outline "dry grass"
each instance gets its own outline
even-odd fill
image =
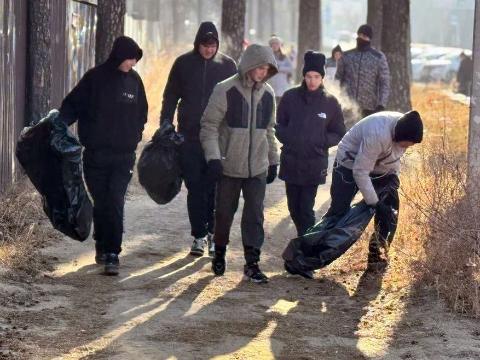
[[[456,311],[480,316],[480,306],[479,289],[480,282],[479,259],[479,240],[480,228],[477,218],[475,208],[466,195],[466,160],[468,117],[469,111],[468,106],[452,100],[435,89],[413,87],[413,107],[421,113],[426,129],[425,139],[421,146],[414,147],[407,158],[402,175],[402,189],[403,205],[401,213],[399,230],[392,250],[401,261],[397,262],[393,276],[400,282],[411,283],[415,280],[434,285],[437,290]]]
[[[53,230],[49,227],[42,226],[42,223],[46,218],[41,207],[41,203],[39,195],[34,191],[32,186],[25,181],[21,181],[15,186],[0,197],[0,269],[7,272],[14,270],[22,270],[32,275],[44,266],[42,259],[38,254],[38,249],[44,245],[49,237],[53,236]]]

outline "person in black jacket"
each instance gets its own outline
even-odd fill
[[[204,252],[204,246],[208,241],[209,255],[214,256],[214,244],[212,240],[212,236],[214,229],[214,215],[215,181],[207,177],[207,165],[199,139],[200,121],[214,87],[218,83],[228,78],[237,72],[236,64],[230,57],[218,52],[219,44],[218,32],[214,24],[210,22],[203,22],[200,26],[194,42],[194,49],[182,55],[176,59],[171,69],[163,95],[163,101],[160,119],[160,123],[173,121],[178,102],[178,112],[177,116],[178,130],[186,138],[180,149],[182,173],[188,192],[187,201],[188,213],[191,226],[191,234],[194,238],[190,254],[196,256],[202,256]]]
[[[458,91],[459,92],[467,96],[470,96],[473,77],[473,63],[472,58],[463,52],[460,55],[460,59],[461,59],[459,68],[457,73]]]
[[[345,133],[345,128],[342,110],[336,98],[328,93],[323,86],[323,79],[325,75],[325,56],[319,52],[309,51],[304,54],[303,80],[302,84],[287,91],[284,95],[278,107],[277,116],[276,136],[282,144],[279,178],[285,181],[288,206],[290,214],[297,230],[298,236],[303,235],[315,222],[315,215],[313,209],[318,186],[326,182],[328,163],[328,149],[338,144]]]
[[[135,150],[142,137],[144,125],[147,120],[148,106],[145,91],[141,78],[132,68],[142,57],[143,52],[132,38],[121,36],[115,40],[110,56],[106,62],[88,71],[76,86],[63,100],[60,110],[60,118],[69,125],[78,120],[78,132],[80,141],[85,148],[83,155],[85,181],[94,203],[94,235],[96,251],[96,264],[105,264],[105,274],[117,276],[119,268],[118,254],[121,252],[125,195],[128,184],[132,176],[135,159]]]

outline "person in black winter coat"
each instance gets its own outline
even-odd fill
[[[295,225],[299,236],[303,235],[315,222],[315,217],[313,209],[318,186],[325,183],[328,165],[328,149],[338,144],[345,133],[345,128],[342,110],[337,99],[326,91],[323,86],[323,78],[325,74],[325,56],[317,52],[309,51],[305,54],[303,72],[304,80],[301,85],[287,91],[280,102],[277,112],[276,136],[282,144],[279,178],[285,181],[289,212]]]
[[[186,138],[180,150],[182,173],[188,192],[187,201],[188,213],[191,226],[191,234],[194,238],[190,254],[196,256],[203,256],[205,243],[209,243],[209,254],[213,256],[214,252],[214,244],[211,240],[214,229],[214,209],[215,183],[206,176],[207,166],[203,150],[199,141],[200,121],[214,87],[218,83],[234,75],[238,71],[235,62],[229,57],[219,52],[219,39],[217,30],[214,24],[210,22],[203,22],[200,26],[194,42],[194,49],[178,57],[172,66],[163,95],[163,102],[160,117],[160,123],[173,121],[178,102],[178,112],[177,116],[178,130]]]
[[[121,251],[125,195],[132,174],[135,161],[135,150],[141,138],[148,111],[147,99],[141,77],[131,68],[142,58],[143,52],[132,38],[121,36],[115,40],[110,56],[106,62],[89,70],[71,92],[63,100],[60,110],[60,118],[69,125],[78,120],[78,132],[80,141],[85,148],[83,155],[84,174],[86,183],[94,203],[94,234],[97,264],[104,264],[106,274],[117,275],[119,267],[118,255]]]
[[[466,96],[470,96],[473,77],[473,63],[472,58],[467,55],[463,52],[460,55],[460,59],[461,59],[459,68],[457,73],[458,91]]]

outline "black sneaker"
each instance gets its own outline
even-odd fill
[[[225,272],[226,268],[226,263],[225,256],[223,256],[219,254],[217,252],[212,260],[212,269],[213,273],[217,276],[223,276]]]
[[[269,279],[268,278],[259,268],[258,263],[253,263],[255,264],[245,265],[244,268],[244,279],[252,282],[261,284],[262,283],[268,283]]]
[[[313,273],[314,275],[313,271],[305,271],[299,270],[290,265],[286,260],[284,263],[284,267],[287,272],[292,275],[299,275],[307,279],[312,279],[314,278]]]
[[[95,259],[95,263],[99,265],[105,265],[106,255],[105,253],[98,250],[96,250]]]
[[[118,255],[113,253],[108,253],[107,255],[106,253],[105,266],[105,274],[113,276],[118,275],[119,271],[119,262]]]

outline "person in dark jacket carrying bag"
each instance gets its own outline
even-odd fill
[[[106,62],[88,71],[76,86],[63,100],[60,110],[60,118],[69,125],[78,120],[78,131],[80,142],[85,148],[83,155],[84,177],[94,203],[94,211],[93,216],[96,253],[95,259],[96,263],[105,265],[105,274],[117,276],[119,268],[118,255],[121,251],[125,195],[128,184],[132,176],[135,159],[135,150],[142,137],[144,125],[147,120],[148,106],[145,91],[141,78],[132,68],[142,57],[143,52],[132,38],[121,36],[115,40],[110,56]]]
[[[178,132],[184,136],[185,140],[180,149],[182,175],[188,190],[187,202],[188,212],[191,228],[191,234],[194,239],[191,247],[190,254],[196,256],[202,256],[204,252],[204,246],[208,241],[209,255],[214,256],[214,246],[211,235],[214,230],[214,211],[215,183],[206,176],[207,165],[202,147],[199,140],[200,120],[215,85],[235,74],[237,70],[235,62],[229,57],[219,52],[219,39],[217,30],[214,24],[210,22],[203,22],[200,26],[195,39],[193,50],[182,55],[176,59],[170,72],[163,96],[163,101],[160,119],[160,123],[167,122],[173,122],[174,115],[178,105]]]
[[[296,227],[298,236],[303,235],[315,223],[314,206],[318,185],[325,183],[328,165],[328,149],[338,144],[345,133],[345,128],[342,110],[336,98],[328,93],[323,86],[323,79],[325,75],[325,56],[319,52],[309,51],[304,54],[303,80],[302,84],[287,91],[280,102],[277,113],[276,137],[283,145],[281,153],[281,158],[279,178],[285,181],[289,212]]]

